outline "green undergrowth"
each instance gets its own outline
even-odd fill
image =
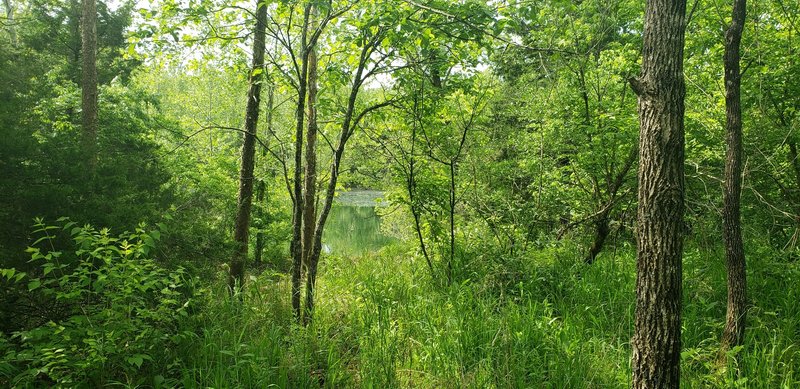
[[[633,329],[635,254],[630,247],[604,255],[590,268],[561,250],[545,250],[518,260],[525,273],[515,275],[516,284],[498,283],[497,278],[473,276],[448,287],[432,281],[423,262],[407,255],[403,247],[392,246],[371,257],[329,257],[324,260],[319,281],[319,301],[314,323],[306,329],[292,324],[287,277],[267,273],[250,280],[243,306],[220,296],[206,309],[194,347],[185,351],[183,386],[208,387],[358,387],[371,388],[410,387],[433,388],[581,387],[629,387],[630,338]],[[800,311],[798,307],[800,271],[799,263],[781,262],[765,253],[753,253],[750,265],[752,308],[750,312],[746,346],[729,352],[727,365],[719,361],[718,344],[725,313],[724,269],[719,252],[688,248],[685,261],[683,387],[725,387],[788,388],[800,386]]]
[[[450,286],[431,278],[424,261],[409,254],[410,248],[397,243],[365,256],[326,256],[321,263],[315,320],[307,328],[296,325],[289,304],[289,282],[286,274],[267,270],[249,277],[242,296],[229,297],[222,267],[206,281],[189,277],[181,269],[170,273],[148,258],[154,232],[143,231],[113,239],[103,231],[65,226],[61,229],[77,243],[77,251],[31,250],[33,258],[49,270],[20,277],[4,269],[3,277],[31,292],[43,291],[37,301],[45,302],[54,297],[70,309],[69,316],[0,338],[0,386],[19,387],[120,387],[387,388],[620,388],[630,386],[630,340],[633,330],[635,267],[635,250],[625,245],[605,251],[594,265],[586,266],[570,242],[510,258],[486,254],[460,261],[463,270]],[[767,250],[748,252],[751,304],[745,346],[733,349],[725,360],[719,357],[718,342],[725,316],[725,272],[720,251],[689,244],[685,256],[682,385],[689,388],[800,388],[800,263]],[[56,261],[72,257],[72,266]]]

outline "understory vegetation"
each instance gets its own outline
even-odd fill
[[[59,301],[92,301],[57,323],[52,322],[2,339],[0,376],[8,386],[55,384],[60,386],[109,384],[130,387],[427,387],[431,388],[540,387],[628,387],[629,379],[630,339],[633,327],[635,260],[629,243],[618,242],[593,266],[587,267],[570,241],[556,242],[528,256],[488,258],[473,254],[464,259],[481,263],[446,288],[430,279],[419,259],[409,254],[409,245],[395,243],[375,252],[351,256],[328,256],[320,272],[318,313],[310,327],[300,326],[293,320],[288,298],[289,278],[272,269],[251,275],[248,289],[235,299],[228,295],[225,270],[207,269],[205,282],[181,270],[166,272],[146,258],[152,233],[116,238],[90,228],[79,228],[71,234],[81,263],[69,273],[59,274],[58,257],[63,265],[72,253],[56,255],[46,250],[32,250],[44,275],[38,278],[5,272],[2,276],[25,284],[32,293],[67,295]],[[718,247],[691,243],[686,253],[685,272],[692,280],[685,289],[682,379],[687,387],[794,387],[800,384],[800,349],[796,346],[800,324],[800,292],[794,282],[800,275],[800,262],[783,258],[774,250],[747,253],[751,255],[752,305],[746,345],[729,351],[726,364],[718,362],[718,337],[724,322],[724,271]],[[91,271],[86,268],[87,259],[107,260],[110,266]],[[40,225],[43,233],[69,232]]]

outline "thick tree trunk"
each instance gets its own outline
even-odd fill
[[[96,59],[97,44],[96,39],[96,20],[97,16],[95,0],[82,0],[81,36],[82,64],[82,123],[83,129],[82,140],[85,157],[87,172],[92,178],[96,170],[97,156],[98,112],[98,93]]]
[[[261,82],[263,75],[265,48],[265,37],[267,10],[260,0],[256,0],[256,24],[253,47],[252,69],[250,75],[246,109],[245,128],[243,134],[243,142],[241,152],[241,160],[238,201],[234,230],[234,239],[236,246],[231,261],[229,283],[232,291],[243,286],[244,280],[244,268],[247,257],[250,219],[254,181],[255,146],[260,104]]]
[[[686,0],[648,0],[646,5],[643,41],[642,73],[639,79],[631,79],[631,84],[638,96],[640,126],[638,211],[637,222],[637,267],[635,328],[632,340],[632,388],[679,388],[680,374],[684,189],[684,114],[685,83],[683,75]]]
[[[263,210],[267,206],[266,187],[265,179],[261,179],[257,191],[257,200],[261,205],[259,213],[259,218],[261,222],[260,228],[256,235],[256,241],[254,257],[254,264],[259,267],[262,263],[265,238],[263,230],[266,224],[264,220],[267,213]],[[267,116],[267,134],[269,134],[273,131],[272,127],[273,123],[274,93],[274,89],[271,84],[268,89]],[[266,160],[267,154],[267,150],[265,146],[262,146],[261,159],[262,161]],[[268,135],[263,138],[268,139]]]
[[[295,158],[293,192],[293,216],[292,220],[293,234],[290,249],[292,257],[292,283],[291,287],[293,312],[297,321],[301,321],[301,276],[303,261],[302,236],[303,213],[302,166],[303,133],[305,117],[305,103],[307,92],[308,59],[309,55],[308,38],[309,19],[311,10],[310,4],[305,7],[303,29],[301,35],[301,69],[298,78],[298,95],[296,115],[295,142]]]
[[[726,256],[727,280],[727,306],[726,323],[721,343],[721,348],[723,352],[742,343],[746,322],[747,298],[746,267],[741,228],[740,203],[742,184],[742,156],[743,152],[742,137],[742,117],[740,101],[741,78],[740,65],[740,46],[743,27],[746,17],[746,0],[734,0],[731,23],[725,37],[724,66],[725,70],[727,149],[726,156],[723,217],[723,234]]]

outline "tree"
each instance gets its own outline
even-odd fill
[[[317,187],[317,150],[316,146],[318,133],[317,111],[318,93],[318,71],[317,44],[309,49],[308,58],[307,88],[308,92],[307,101],[307,122],[305,155],[304,192],[302,203],[303,210],[302,233],[302,262],[309,267],[312,250],[316,217]],[[317,9],[312,9],[312,19],[316,19]]]
[[[727,305],[726,322],[721,347],[723,352],[742,343],[746,323],[747,297],[746,266],[741,227],[741,213],[740,209],[742,185],[742,167],[743,141],[741,99],[740,45],[746,16],[746,0],[734,0],[731,23],[725,35],[724,67],[726,114],[726,142],[727,148],[725,166],[725,179],[723,197],[723,235],[725,248],[727,277]]]
[[[241,160],[238,201],[234,230],[235,250],[230,265],[230,276],[229,283],[231,288],[242,287],[244,280],[244,265],[247,258],[249,230],[254,184],[255,147],[260,105],[262,83],[264,68],[266,22],[267,16],[267,6],[260,0],[256,0],[256,25],[253,46],[252,68],[250,73],[247,100],[245,126],[242,136],[243,142],[241,152]]]
[[[130,5],[123,5],[112,10],[100,2],[96,3],[96,50],[97,90],[102,91],[103,103],[97,107],[97,127],[104,129],[96,141],[96,151],[104,157],[97,160],[97,176],[89,183],[82,121],[81,28],[81,1],[11,2],[15,8],[16,46],[12,46],[4,25],[0,32],[0,68],[4,69],[0,85],[0,119],[3,129],[0,145],[0,193],[0,256],[24,262],[23,252],[31,232],[31,221],[35,216],[51,220],[67,215],[80,222],[106,226],[117,231],[131,230],[142,221],[150,222],[164,214],[171,187],[163,184],[169,179],[163,165],[155,157],[159,147],[151,132],[156,128],[174,129],[174,125],[152,109],[152,96],[127,82],[136,62],[122,57],[126,31],[131,26]],[[26,28],[18,28],[23,21]]]
[[[256,241],[254,249],[254,262],[255,266],[260,266],[262,262],[265,240],[263,228],[267,224],[265,219],[267,214],[263,209],[268,206],[266,197],[267,187],[266,179],[263,177],[259,180],[256,197],[256,200],[260,205],[257,211],[258,225],[258,231],[256,234]],[[274,85],[270,84],[268,88],[267,113],[267,136],[265,139],[273,133],[274,95]],[[261,156],[261,161],[265,160],[269,151],[268,145],[262,145]]]
[[[300,46],[300,66],[292,53],[294,67],[297,74],[296,88],[298,93],[296,112],[295,142],[294,159],[295,164],[294,168],[292,228],[293,233],[290,248],[292,260],[291,294],[292,307],[296,320],[301,321],[301,285],[303,254],[302,237],[303,208],[301,203],[303,195],[302,182],[302,166],[303,132],[305,117],[305,105],[307,93],[307,83],[309,51],[316,43],[316,34],[312,34],[311,44],[309,41],[309,21],[312,4],[307,4],[304,10]],[[286,44],[286,48],[292,52],[291,44]]]
[[[372,104],[359,110],[359,96],[365,83],[377,75],[386,73],[393,68],[391,64],[392,52],[380,52],[382,42],[386,36],[388,29],[381,27],[373,28],[372,23],[377,24],[377,19],[368,20],[367,24],[361,25],[354,38],[354,42],[348,41],[344,42],[352,49],[360,48],[352,78],[349,81],[349,88],[340,127],[338,140],[333,150],[333,155],[330,164],[329,176],[322,204],[313,229],[314,233],[312,244],[307,261],[308,270],[306,286],[306,295],[304,323],[308,323],[313,316],[314,306],[314,295],[318,265],[322,250],[322,238],[326,222],[331,210],[336,191],[342,160],[348,141],[360,124],[370,113],[392,104],[391,98],[380,99]],[[361,16],[365,16],[370,10],[366,8]]]
[[[648,0],[645,10],[641,76],[629,79],[631,86],[637,94],[640,125],[638,210],[636,239],[637,245],[636,305],[632,351],[633,388],[675,388],[679,386],[680,374],[683,224],[684,202],[684,114],[685,83],[683,73],[683,52],[685,37],[686,0]]]
[[[92,179],[96,170],[97,158],[96,149],[98,126],[98,86],[96,62],[97,44],[97,33],[96,26],[97,12],[95,0],[82,0],[81,37],[82,67],[82,106],[83,144],[87,171]]]

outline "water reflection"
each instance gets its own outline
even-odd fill
[[[380,219],[375,210],[375,206],[381,204],[377,200],[383,194],[378,191],[352,191],[341,194],[332,208],[323,238],[323,251],[330,252],[341,255],[358,255],[375,251],[392,242],[393,238],[387,236],[382,233],[380,227]]]

